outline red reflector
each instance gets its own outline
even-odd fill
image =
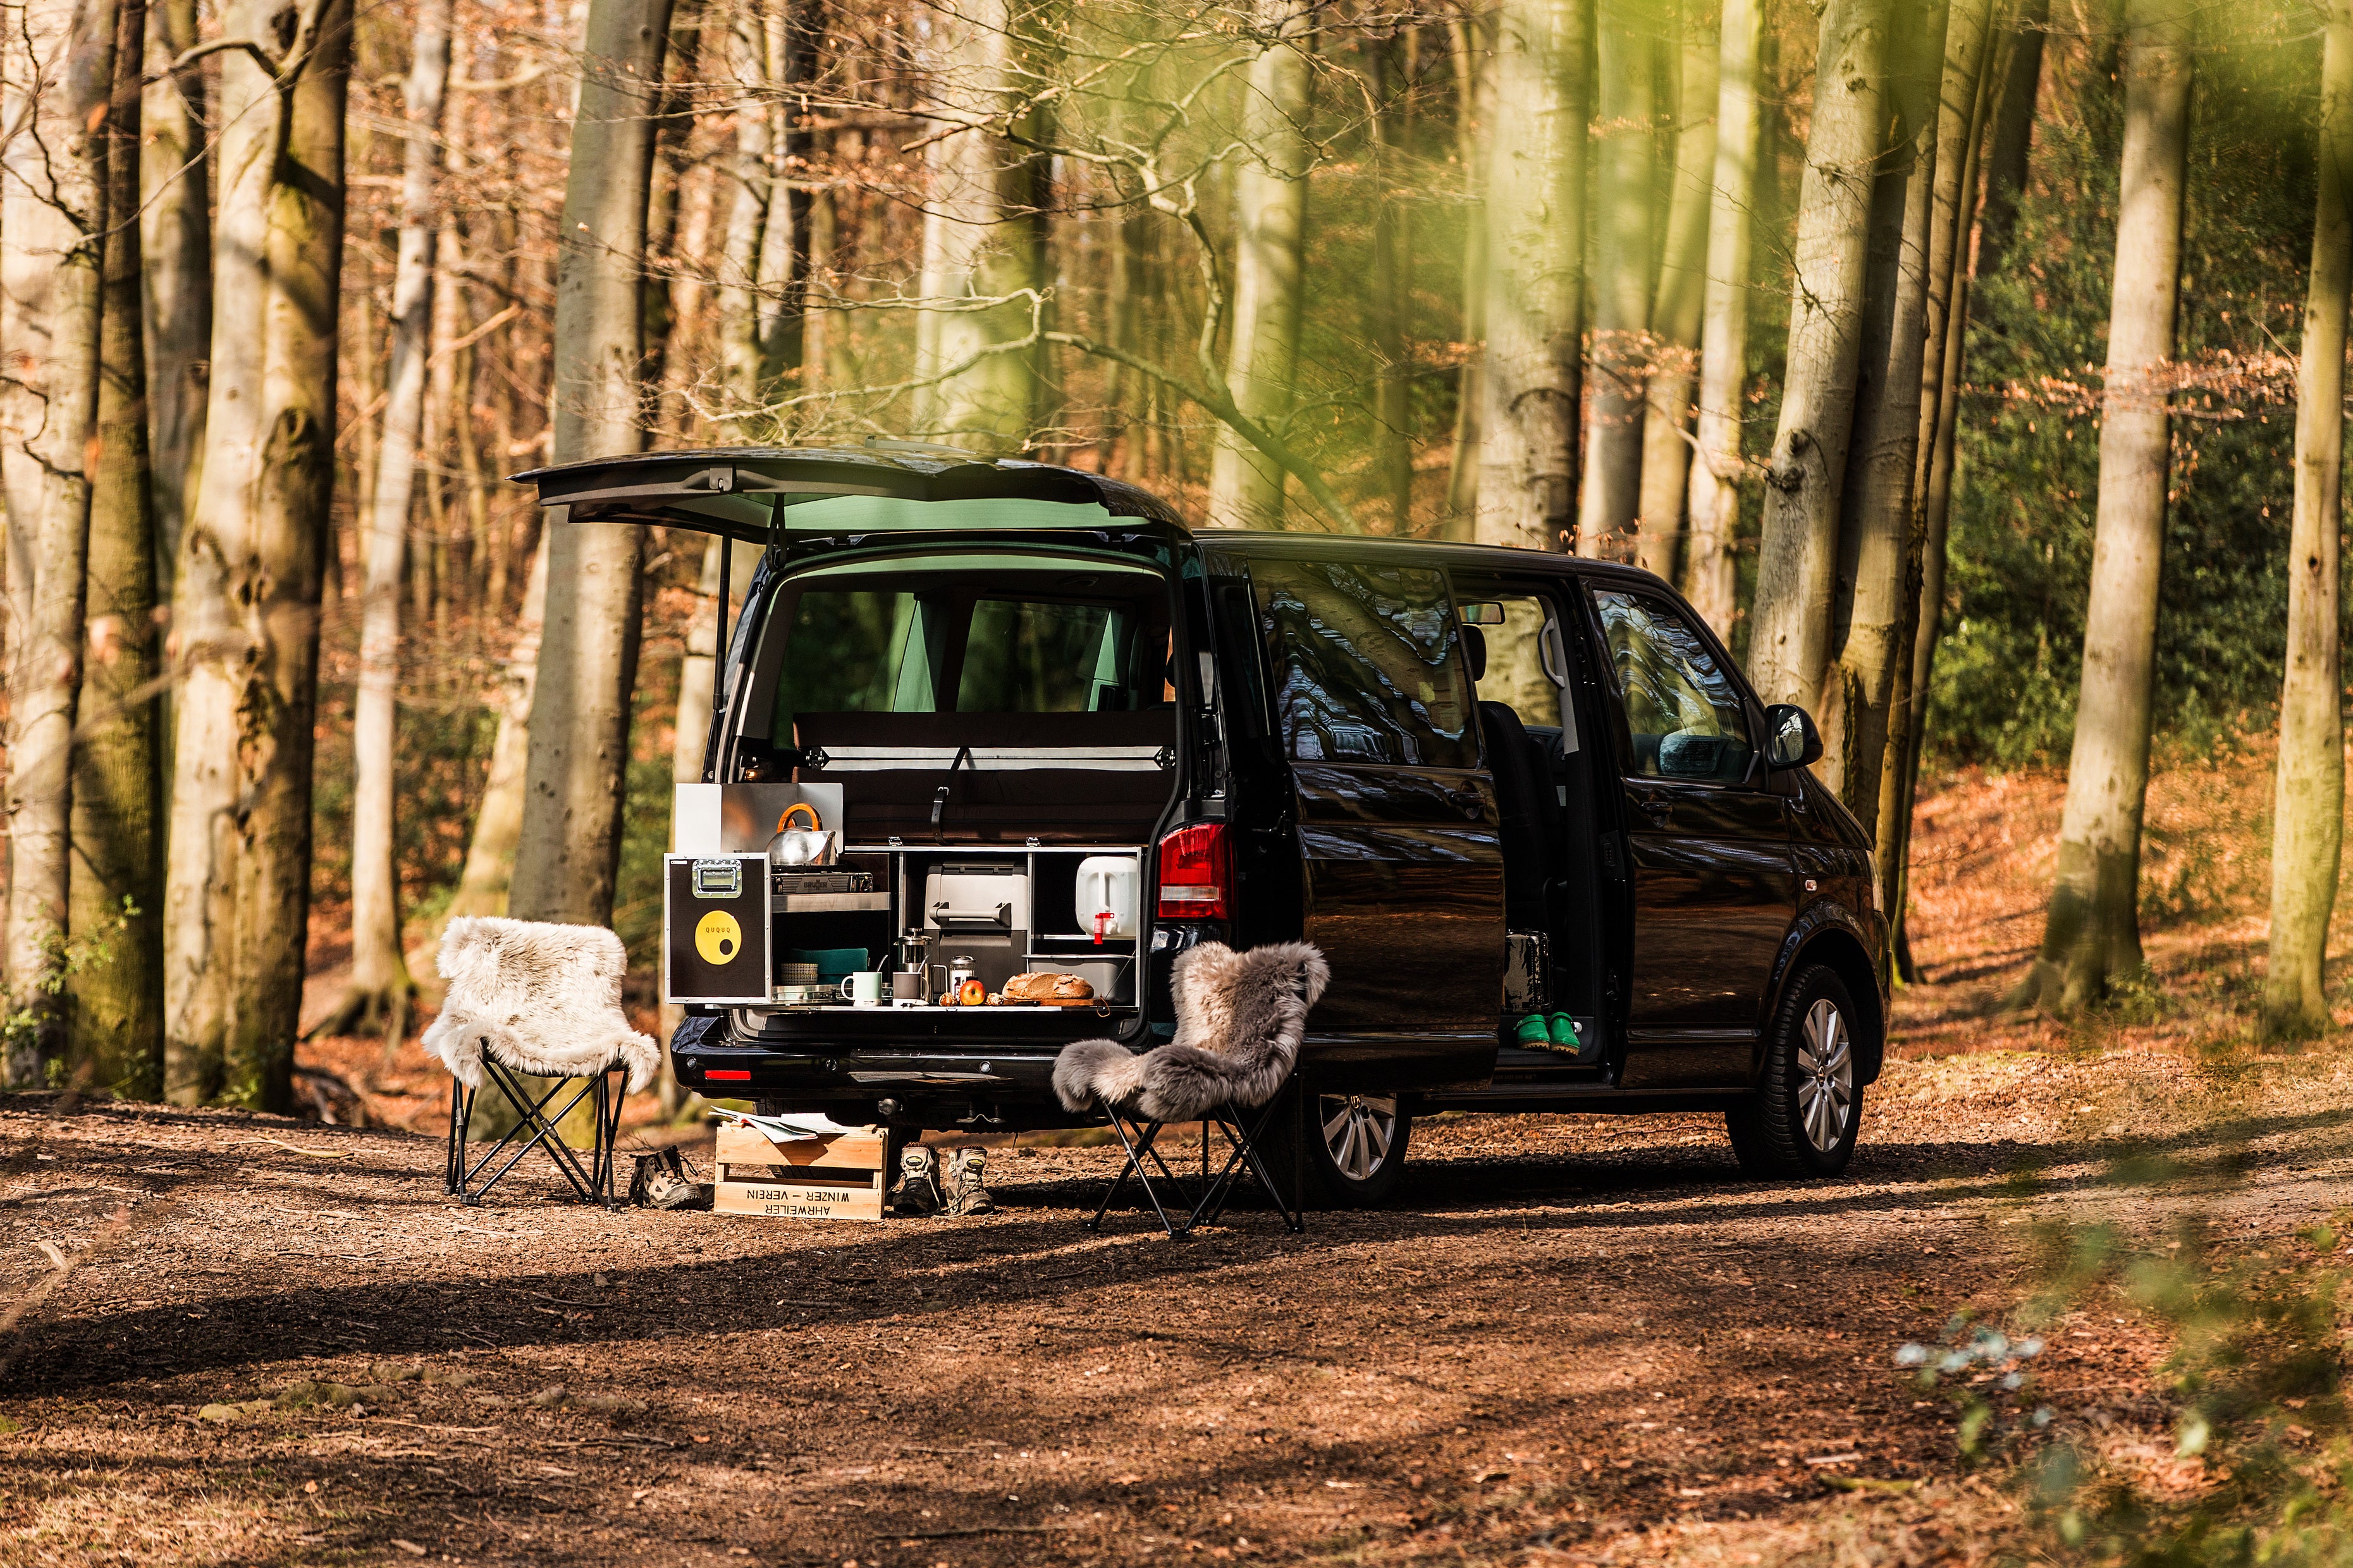
[[[748,1070],[723,1069],[708,1070],[703,1076],[709,1080],[750,1081],[752,1075]]]
[[[1163,919],[1191,920],[1225,920],[1230,918],[1231,858],[1224,823],[1203,823],[1182,827],[1163,839],[1159,845],[1157,916]]]

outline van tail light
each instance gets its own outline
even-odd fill
[[[1226,827],[1222,823],[1202,823],[1180,828],[1160,840],[1156,916],[1165,920],[1226,920],[1230,918],[1231,863]]]

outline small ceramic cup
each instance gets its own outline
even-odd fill
[[[883,978],[881,972],[859,972],[845,977],[839,984],[839,991],[841,997],[859,1007],[881,1005]]]

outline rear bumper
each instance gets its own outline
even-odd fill
[[[1009,1009],[863,1017],[836,1013],[758,1023],[762,1016],[742,1013],[690,1016],[672,1040],[673,1063],[680,1084],[708,1098],[769,1100],[784,1110],[824,1111],[839,1121],[934,1128],[977,1125],[1013,1131],[1089,1125],[1100,1116],[1065,1112],[1052,1093],[1052,1068],[1064,1045],[1078,1039],[1112,1037],[1142,1050],[1154,1040],[1135,1016],[1103,1018],[1083,1010]],[[1496,1057],[1493,1036],[1310,1035],[1302,1050],[1302,1072],[1321,1090],[1374,1092],[1477,1089],[1491,1079]]]

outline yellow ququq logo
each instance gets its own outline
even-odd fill
[[[743,945],[742,930],[736,919],[725,911],[715,910],[705,914],[697,924],[694,934],[696,950],[704,961],[714,965],[726,964],[741,952]]]

